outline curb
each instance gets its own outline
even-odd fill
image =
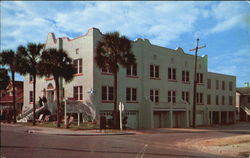
[[[34,130],[28,130],[27,133],[30,134],[37,133],[42,134],[55,135],[70,136],[103,136],[118,135],[134,135],[137,133],[128,132],[130,133],[84,133],[80,134],[64,133],[53,133],[45,132]]]

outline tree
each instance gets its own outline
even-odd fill
[[[13,122],[16,123],[16,95],[15,88],[16,90],[15,81],[15,73],[18,72],[18,59],[16,54],[13,50],[9,49],[11,50],[3,50],[0,55],[0,64],[4,66],[7,66],[9,71],[11,72],[11,78],[13,89],[13,109],[14,115]]]
[[[61,116],[60,96],[59,91],[59,78],[63,78],[66,82],[70,82],[73,78],[73,74],[77,73],[76,72],[76,70],[74,67],[72,63],[72,59],[67,55],[67,52],[61,49],[58,50],[54,48],[50,48],[43,51],[41,56],[41,60],[39,64],[39,71],[42,76],[48,76],[52,75],[54,79],[56,88],[56,92],[57,112],[57,127],[60,128]]]
[[[120,65],[125,68],[132,65],[136,63],[136,59],[131,49],[131,43],[129,39],[125,36],[121,36],[118,32],[111,32],[113,33],[108,33],[104,34],[102,38],[98,43],[96,49],[95,63],[96,63],[99,68],[103,69],[109,69],[112,74],[113,72],[114,82],[114,109],[113,113],[114,125],[115,128],[119,128],[119,115],[117,105],[117,75],[119,71],[119,65]]]
[[[7,85],[8,86],[10,79],[9,75],[8,74],[7,69],[3,68],[0,68],[0,90],[2,90],[6,89]]]
[[[41,56],[41,51],[43,47],[43,45],[41,44],[29,43],[28,42],[27,47],[21,45],[19,46],[17,51],[17,55],[22,66],[19,71],[20,71],[21,74],[26,75],[24,74],[29,74],[33,79],[33,125],[35,125],[35,117],[36,119],[35,113],[36,105],[35,107],[36,101],[36,77],[38,73],[38,66],[39,60]]]

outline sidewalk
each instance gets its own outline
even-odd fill
[[[19,124],[15,124],[1,123],[1,127],[2,125],[7,126],[22,126],[27,128],[29,130],[25,131],[30,134],[42,134],[57,135],[74,136],[97,136],[114,135],[131,135],[136,134],[136,132],[132,130],[110,130],[112,129],[104,130],[98,130],[100,129],[92,130],[83,130],[67,129],[63,128],[65,127],[57,128],[42,127],[34,126],[27,126]]]

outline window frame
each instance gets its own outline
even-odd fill
[[[168,80],[171,81],[177,81],[177,72],[176,68],[170,67],[168,67]]]
[[[83,86],[73,86],[73,96],[74,100],[82,101],[83,99]]]
[[[101,100],[104,102],[113,102],[114,100],[114,90],[113,86],[102,86],[101,96]],[[103,95],[105,94],[105,96]],[[105,93],[104,92],[105,90]]]
[[[160,79],[160,66],[158,65],[150,64],[150,78],[153,79]]]
[[[127,87],[126,90],[126,101],[129,102],[137,102],[137,88],[129,87]],[[134,98],[135,96],[135,100]]]
[[[159,89],[150,89],[150,100],[155,103],[159,103]],[[152,91],[152,95],[151,93]],[[157,91],[157,95],[156,93]]]
[[[29,102],[32,103],[33,103],[34,99],[33,96],[34,98],[33,91],[29,91]]]
[[[127,76],[132,77],[137,77],[138,73],[137,75],[137,64],[135,64],[137,63],[133,64],[127,67],[127,71],[126,72]]]

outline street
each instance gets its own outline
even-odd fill
[[[49,157],[54,158],[72,158],[76,157],[97,158],[148,158],[175,157],[226,157],[211,154],[179,148],[175,146],[176,142],[184,141],[188,138],[190,139],[200,137],[214,137],[215,134],[218,137],[223,137],[248,133],[246,131],[236,132],[204,132],[201,130],[197,130],[192,132],[178,129],[174,130],[161,129],[142,131],[132,135],[89,136],[77,136],[55,135],[36,133],[28,133],[27,131],[33,127],[17,125],[11,125],[1,124],[1,156],[7,158],[45,158]]]

